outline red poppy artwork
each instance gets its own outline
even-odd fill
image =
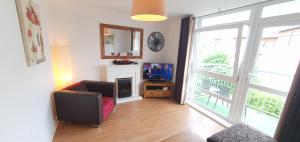
[[[46,60],[44,50],[44,45],[43,36],[40,18],[38,6],[31,0],[16,0],[17,9],[18,13],[21,32],[22,35],[25,54],[27,65],[29,67],[43,62]]]

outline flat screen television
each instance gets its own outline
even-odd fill
[[[172,80],[173,70],[173,64],[161,63],[156,64],[152,63],[144,63],[143,68],[143,79],[153,81],[170,81]]]

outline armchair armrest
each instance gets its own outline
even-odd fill
[[[88,81],[86,80],[81,82],[84,83],[87,89],[92,92],[97,92],[102,94],[102,96],[109,97],[113,97],[116,105],[116,100],[117,96],[116,95],[116,84],[113,82],[94,81]]]
[[[102,103],[102,97],[100,93],[92,92],[71,91],[67,90],[64,90],[60,91],[54,92],[54,96],[57,114],[58,120],[63,121],[78,122],[91,123],[99,125],[101,123],[102,115]]]

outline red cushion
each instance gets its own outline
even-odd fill
[[[109,114],[113,111],[114,107],[114,99],[111,97],[103,97],[102,100],[102,106],[103,118],[104,120],[108,118]]]

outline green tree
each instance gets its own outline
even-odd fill
[[[221,52],[218,52],[214,53],[210,55],[204,59],[203,58],[203,63],[210,64],[218,64],[229,65],[229,59],[228,55]]]
[[[227,54],[220,52],[214,52],[214,53],[210,55],[203,59],[202,63],[204,63],[204,67],[206,70],[222,74],[230,75],[231,73],[231,71],[229,65],[229,57]],[[231,95],[232,94],[234,89],[234,85],[231,83],[223,80],[219,80],[212,77],[204,77],[203,79],[207,80],[211,83],[216,86],[222,86],[228,89]]]
[[[227,54],[220,52],[214,52],[214,53],[210,55],[203,59],[202,63],[204,63],[204,67],[206,70],[218,73],[227,75],[231,75],[232,71],[231,67],[228,65],[230,65],[229,60],[229,56]]]

